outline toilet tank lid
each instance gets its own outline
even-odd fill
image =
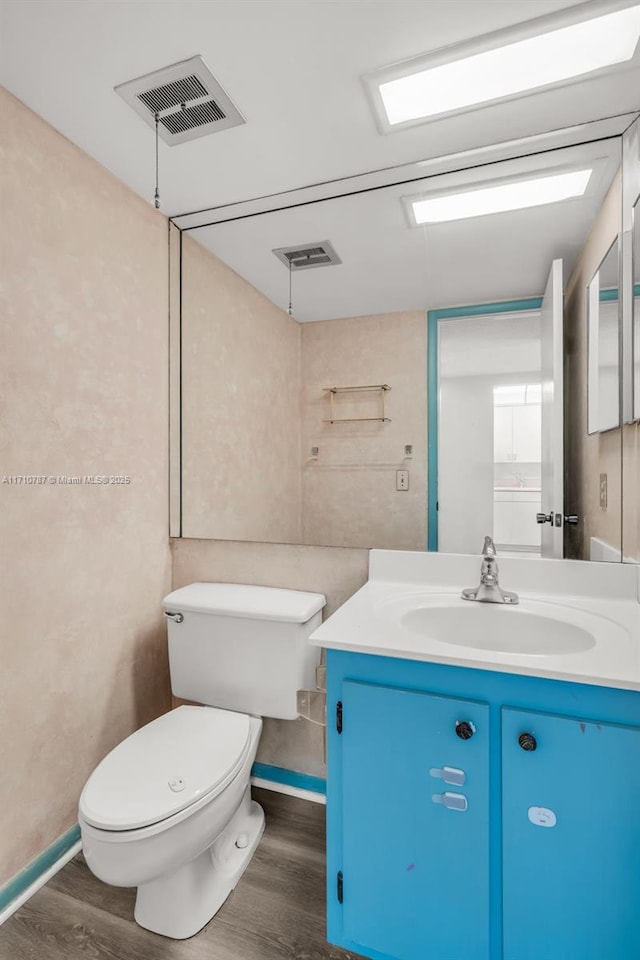
[[[326,605],[325,595],[288,589],[232,583],[199,582],[177,589],[163,599],[164,609],[175,611],[199,612],[214,615],[284,622],[305,623]]]

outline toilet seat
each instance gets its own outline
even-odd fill
[[[238,774],[250,747],[251,718],[247,715],[210,707],[182,706],[146,725],[122,742],[103,759],[88,780],[80,799],[80,815],[87,824],[105,831],[134,831],[166,820],[194,805],[199,807],[221,793]]]

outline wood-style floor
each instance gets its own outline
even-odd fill
[[[0,928],[0,960],[359,960],[358,956],[328,945],[325,939],[325,807],[265,790],[254,790],[254,796],[265,809],[267,830],[245,874],[220,911],[202,932],[187,941],[173,941],[141,929],[133,920],[135,889],[106,886],[91,875],[80,853]]]

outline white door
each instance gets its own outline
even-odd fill
[[[541,424],[542,442],[541,491],[541,513],[550,518],[542,524],[541,539],[541,554],[547,558],[562,558],[564,534],[564,463],[563,440],[563,277],[562,260],[554,260],[547,284],[541,310],[541,350],[542,384]]]

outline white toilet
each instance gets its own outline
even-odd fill
[[[247,867],[264,829],[263,809],[250,798],[250,777],[264,716],[288,719],[297,718],[296,691],[314,687],[319,651],[308,643],[308,636],[320,624],[325,598],[321,595],[290,590],[234,584],[195,583],[170,593],[163,601],[168,624],[171,683],[174,695],[211,706],[181,706],[134,733],[110,752],[91,775],[80,797],[79,816],[84,856],[92,872],[104,882],[118,886],[138,886],[134,917],[143,928],[181,940],[195,934],[215,915]]]

